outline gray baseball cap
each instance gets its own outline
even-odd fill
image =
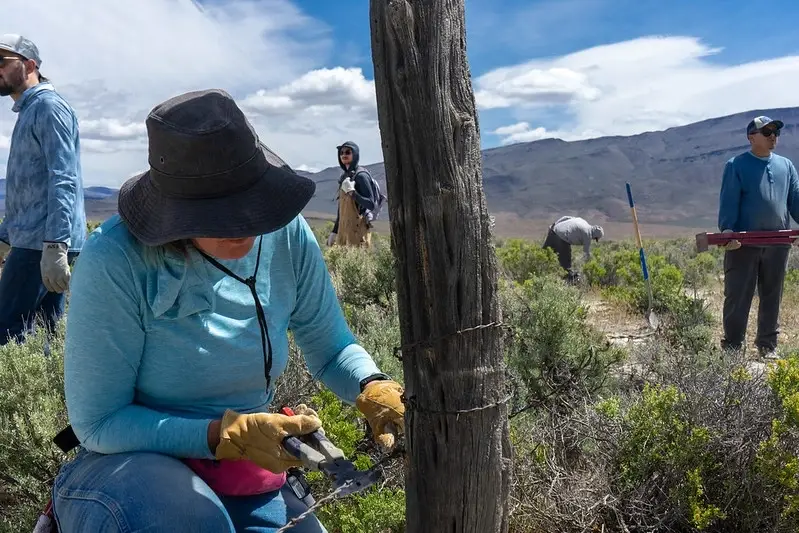
[[[19,55],[29,60],[33,60],[36,64],[37,68],[41,66],[41,60],[37,46],[30,40],[18,34],[5,34],[0,36],[0,50],[5,50]]]

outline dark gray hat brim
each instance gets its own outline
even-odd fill
[[[285,226],[298,216],[315,194],[316,183],[272,162],[283,162],[265,146],[260,146],[270,164],[263,175],[250,188],[224,197],[197,199],[178,198],[164,195],[158,190],[148,171],[127,180],[119,190],[118,209],[130,232],[144,244],[154,246],[184,239],[204,237],[213,238],[240,238],[271,233]]]

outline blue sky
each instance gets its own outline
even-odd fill
[[[763,31],[752,21],[799,21],[799,2],[784,0],[770,1],[766,7],[758,2],[735,0],[709,0],[701,2],[684,0],[499,0],[466,0],[467,43],[469,60],[473,76],[478,76],[499,67],[518,64],[534,58],[558,57],[592,47],[654,35],[676,35],[697,37],[720,52],[708,58],[708,62],[725,65],[769,59],[789,55],[799,55],[799,33],[786,24],[782,30],[777,26]],[[338,37],[341,48],[332,51],[327,67],[346,63],[360,67],[369,78],[373,77],[370,48],[368,0],[343,0],[339,2],[323,2],[316,0],[302,0],[299,4],[312,15],[327,22]],[[541,119],[539,124],[549,128],[557,127],[568,114],[568,109],[543,109],[535,115]],[[482,113],[480,126],[487,131],[501,126],[514,116],[510,111]],[[495,146],[499,141],[490,135],[483,135],[483,146]]]
[[[227,89],[247,112],[263,140],[297,168],[315,170],[335,165],[335,145],[348,138],[360,143],[365,163],[381,161],[370,47],[368,0],[202,0],[202,8],[192,0],[138,0],[133,4],[101,0],[36,0],[5,11],[0,31],[22,33],[38,43],[44,60],[43,69],[75,108],[80,118],[86,184],[115,186],[146,166],[146,114],[155,104],[179,92],[212,86]],[[484,147],[556,137],[570,141],[604,135],[630,135],[758,108],[799,106],[799,34],[791,26],[799,17],[799,1],[774,0],[765,6],[752,1],[559,0],[466,0],[467,43]],[[0,165],[4,166],[14,119],[10,100],[0,101]]]

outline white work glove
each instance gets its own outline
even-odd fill
[[[71,275],[67,257],[68,248],[66,243],[50,242],[45,242],[43,245],[42,256],[40,265],[43,284],[48,291],[56,293],[63,293],[68,289]]]
[[[10,252],[11,248],[10,244],[4,241],[0,240],[0,263],[4,262],[5,259],[9,252]]]
[[[348,194],[355,190],[355,184],[353,180],[349,178],[347,178],[342,181],[341,188],[341,190],[346,194]]]
[[[728,242],[724,247],[725,251],[731,251],[739,249],[742,246],[740,240],[734,239]],[[722,234],[727,233],[733,233],[733,230],[728,229],[722,231]]]
[[[330,247],[334,245],[337,235],[336,233],[331,233],[328,238],[327,242],[327,246]]]

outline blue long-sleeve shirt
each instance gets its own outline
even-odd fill
[[[86,221],[83,192],[78,121],[73,110],[48,81],[25,90],[12,109],[19,115],[12,134],[6,174],[5,216],[0,224],[0,238],[14,247],[41,250],[44,241],[66,243],[70,251],[80,251],[86,238]]]
[[[74,267],[67,324],[65,354],[65,392],[70,423],[85,448],[102,453],[148,451],[190,458],[213,458],[207,444],[207,425],[229,408],[243,412],[264,412],[271,401],[274,391],[266,391],[261,335],[252,294],[246,285],[222,273],[190,247],[187,258],[175,251],[154,251],[135,240],[117,214],[90,235]],[[360,392],[359,381],[379,371],[369,354],[357,342],[347,325],[315,236],[301,215],[283,229],[264,235],[256,288],[264,309],[273,351],[272,384],[287,366],[289,343],[287,330],[291,329],[312,374],[345,401],[353,403]],[[218,261],[242,278],[250,277],[256,266],[258,240],[249,254],[242,259]]]
[[[748,231],[765,231],[790,229],[791,217],[799,223],[799,179],[793,163],[788,159],[773,153],[767,158],[760,158],[750,152],[746,152],[731,159],[726,163],[722,180],[718,220],[719,230]]]

